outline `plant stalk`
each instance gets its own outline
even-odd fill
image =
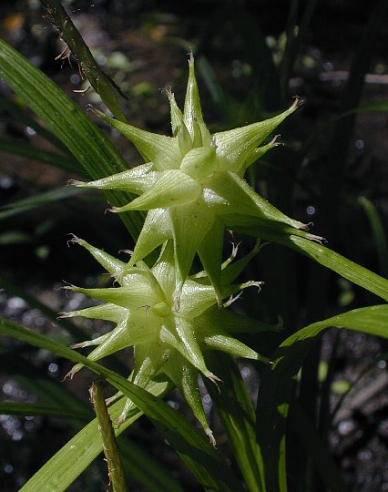
[[[91,84],[104,103],[119,121],[127,122],[127,119],[121,107],[120,100],[124,97],[120,90],[113,80],[104,73],[98,65],[88,47],[59,0],[40,0],[47,12],[48,17],[52,24],[58,28],[61,37],[71,51],[78,63],[81,75],[89,80]],[[67,57],[66,48],[63,54],[63,58]]]
[[[103,448],[107,464],[109,480],[112,486],[114,492],[127,492],[128,490],[126,483],[121,460],[114,432],[107,408],[103,392],[103,381],[94,381],[90,389],[90,395],[99,424],[99,429],[103,443]]]

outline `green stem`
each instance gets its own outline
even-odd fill
[[[103,381],[96,381],[92,383],[90,391],[91,400],[93,404],[99,425],[99,430],[103,443],[103,448],[107,464],[109,478],[114,492],[124,492],[128,491],[125,481],[125,478],[119,452],[116,441],[114,432],[107,408],[103,392]]]
[[[61,37],[65,42],[79,64],[81,74],[87,78],[102,100],[116,118],[121,121],[126,122],[128,121],[121,108],[120,100],[123,96],[120,90],[112,79],[107,76],[99,67],[85,42],[59,0],[40,0],[42,5],[46,8],[49,20],[58,28]]]

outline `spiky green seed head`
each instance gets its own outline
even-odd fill
[[[175,299],[176,269],[172,242],[165,243],[159,258],[151,269],[142,260],[135,265],[116,259],[107,253],[74,236],[72,241],[87,249],[115,280],[115,287],[87,289],[71,285],[66,288],[103,302],[99,305],[76,311],[62,313],[62,317],[81,317],[111,321],[115,327],[109,332],[96,339],[76,344],[73,348],[95,347],[87,357],[95,361],[129,347],[134,347],[135,363],[131,380],[147,390],[153,381],[166,379],[178,387],[207,433],[211,436],[211,432],[206,421],[198,389],[198,375],[205,377],[216,383],[220,380],[207,368],[204,352],[208,350],[220,350],[233,355],[253,359],[266,363],[270,361],[239,341],[232,333],[240,331],[276,330],[276,328],[236,314],[225,308],[218,308],[213,286],[204,272],[186,279],[182,286],[178,307]],[[230,304],[231,297],[246,287],[261,285],[256,282],[236,284],[231,283],[243,267],[229,271],[231,264],[227,261],[221,293],[223,299],[229,298],[225,304]],[[68,375],[72,376],[83,366],[77,364]]]
[[[74,185],[100,189],[120,189],[140,196],[121,208],[112,208],[113,213],[134,210],[148,210],[148,215],[137,242],[131,262],[134,265],[167,240],[173,240],[177,273],[177,296],[188,277],[194,257],[197,253],[215,289],[216,298],[221,305],[220,267],[222,254],[222,240],[225,228],[235,227],[249,219],[260,238],[260,224],[264,224],[271,230],[282,233],[291,229],[306,229],[305,225],[286,216],[256,193],[243,178],[246,169],[261,156],[278,144],[276,137],[266,144],[267,139],[284,120],[300,106],[300,100],[296,99],[290,108],[275,117],[243,127],[211,135],[204,122],[194,69],[194,60],[192,55],[189,60],[189,75],[183,113],[179,108],[171,91],[167,91],[170,104],[172,137],[148,132],[111,118],[101,113],[101,117],[125,136],[136,146],[146,163],[130,170],[102,179],[87,183],[73,182]]]

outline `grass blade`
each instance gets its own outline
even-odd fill
[[[63,484],[64,489],[68,487],[77,477],[100,452],[98,428],[98,424],[95,419],[83,429],[83,425],[89,421],[93,416],[91,409],[79,401],[59,382],[49,377],[44,373],[33,366],[24,358],[22,365],[14,352],[0,351],[0,366],[1,372],[8,375],[20,385],[39,398],[39,404],[29,405],[22,403],[0,403],[0,414],[35,415],[58,417],[64,418],[71,422],[72,426],[82,430],[54,456],[50,460],[51,465],[45,464],[28,483],[29,490],[39,490],[40,483],[45,483],[46,477],[51,476],[54,469],[58,482]],[[180,486],[161,465],[148,456],[141,448],[130,441],[121,437],[119,441],[119,445],[122,456],[126,458],[125,464],[131,478],[146,487],[151,492],[163,492],[167,490],[174,492],[181,492]],[[121,414],[123,403],[118,403],[116,413],[114,407],[110,412],[117,416]],[[90,446],[87,454],[80,456],[87,442]],[[129,421],[128,425],[143,413],[138,411]],[[94,434],[89,435],[91,426],[94,430]],[[154,470],[151,476],[148,470]]]
[[[21,55],[4,41],[0,39],[0,75],[7,83],[64,144],[81,166],[94,180],[103,177],[128,169],[127,164],[108,139],[71,99],[64,94],[53,82]],[[132,212],[131,214],[120,214],[133,238],[136,239],[142,226],[142,214]],[[107,196],[111,203],[117,206],[122,206],[128,203],[134,196],[121,192],[108,192]]]
[[[213,490],[237,492],[243,489],[233,473],[217,452],[204,437],[177,412],[165,403],[141,388],[131,383],[123,377],[88,359],[66,347],[43,336],[7,320],[0,319],[0,334],[17,339],[49,351],[74,362],[80,363],[108,381],[118,390],[126,396],[151,419],[171,445],[187,464],[203,486]],[[25,491],[44,490],[56,491],[62,490],[62,482],[65,478],[61,472],[61,483],[57,482],[55,467],[49,466],[49,479],[46,484],[41,477],[34,483],[41,488],[31,488],[30,482],[23,488]],[[94,443],[94,456],[103,449],[100,439]],[[81,444],[85,453],[90,444],[83,434]],[[87,450],[90,461],[93,459]],[[126,421],[120,428],[125,427]],[[116,418],[112,415],[112,421]],[[47,467],[45,470],[47,479]],[[80,460],[79,454],[76,459]],[[48,483],[50,488],[46,489]]]
[[[73,482],[102,451],[102,443],[98,431],[98,424],[96,418],[88,424],[64,446],[48,461],[39,470],[20,490],[20,492],[61,492],[67,489]],[[128,419],[120,428],[117,434],[121,433],[132,423],[143,414],[139,409],[135,409],[129,414]],[[112,418],[118,418],[123,408],[123,403],[119,402],[112,406],[110,414]]]
[[[343,492],[347,490],[346,486],[341,476],[340,471],[324,440],[311,422],[310,418],[306,413],[303,408],[298,402],[294,401],[291,406],[289,416],[290,425],[295,433],[298,437],[305,448],[310,458],[319,472],[321,479],[326,485],[327,489],[331,492]],[[284,472],[281,478],[282,482],[286,483],[285,465],[283,468]]]
[[[230,444],[234,455],[245,481],[247,488],[250,492],[265,492],[265,486],[260,471],[263,466],[262,459],[255,435],[255,411],[236,362],[230,357],[222,353],[213,353],[209,363],[209,368],[214,370],[223,382],[223,391],[219,391],[212,383],[206,384],[208,390],[217,409],[217,412],[228,435]]]
[[[388,305],[378,305],[370,307],[357,309],[310,325],[298,331],[284,341],[274,355],[274,365],[266,369],[262,375],[257,412],[257,437],[266,467],[263,471],[268,492],[287,491],[286,478],[281,471],[285,469],[285,434],[286,422],[297,375],[305,359],[318,340],[323,331],[333,326],[345,328],[381,337],[388,338]],[[330,480],[329,476],[322,476],[323,481]]]
[[[61,154],[40,149],[21,141],[14,141],[0,138],[0,151],[1,151],[13,154],[29,159],[35,160],[43,163],[52,165],[60,169],[73,173],[80,173],[80,167],[68,155]]]
[[[285,244],[307,256],[324,266],[332,270],[353,283],[362,287],[373,293],[388,302],[388,280],[353,262],[333,251],[319,244],[307,240],[301,237],[291,236],[284,241]]]
[[[120,451],[124,464],[123,466],[128,470],[130,478],[132,478],[142,485],[147,492],[183,492],[183,489],[177,480],[172,476],[171,472],[160,465],[160,462],[153,459],[140,447],[127,439],[124,443],[121,435],[118,441]]]
[[[286,246],[310,258],[321,265],[333,271],[355,284],[369,291],[384,300],[388,301],[388,280],[342,256],[338,253],[328,248],[317,242],[313,241],[305,231],[296,231],[291,228],[283,227],[283,234],[280,228],[277,232],[274,227],[269,227],[264,223],[258,223],[255,227],[249,226],[239,227],[235,229],[253,236],[257,236],[268,241]]]
[[[388,243],[385,229],[381,219],[373,203],[365,197],[360,197],[359,202],[366,214],[372,231],[373,242],[376,248],[377,254],[379,261],[379,267],[381,274],[386,278],[388,278]]]
[[[344,257],[338,253],[316,242],[310,240],[307,234],[302,231],[295,235],[290,231],[290,235],[273,233],[273,231],[263,227],[262,230],[258,231],[248,227],[238,229],[252,235],[260,235],[260,237],[272,242],[284,245],[310,258],[321,265],[335,272],[341,276],[381,298],[388,301],[388,280]]]
[[[82,190],[70,187],[62,187],[57,189],[41,193],[30,198],[22,199],[0,207],[0,220],[22,213],[43,205],[49,205],[56,201],[67,199],[76,196],[82,195]]]
[[[17,104],[0,96],[0,109],[3,109],[5,113],[10,115],[14,121],[15,121],[33,129],[34,131],[59,150],[66,154],[70,155],[70,154],[67,148],[62,142],[62,141],[45,128],[37,121],[24,110],[20,101]]]
[[[22,403],[0,403],[0,415],[11,415],[36,416],[59,417],[69,420],[79,420],[85,422],[90,418],[90,412],[85,411],[83,412],[72,411],[56,405],[41,405]]]

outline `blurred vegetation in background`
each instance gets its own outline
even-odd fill
[[[133,247],[143,219],[142,214],[103,215],[108,203],[125,204],[125,195],[113,191],[108,197],[66,186],[69,178],[93,179],[110,174],[100,161],[109,161],[111,174],[139,164],[139,154],[113,129],[107,128],[88,111],[91,106],[137,126],[168,135],[170,131],[166,88],[171,87],[180,103],[184,98],[187,53],[194,52],[204,115],[212,133],[256,122],[283,111],[297,94],[305,100],[304,108],[282,125],[282,144],[250,167],[246,179],[256,191],[283,212],[303,222],[312,222],[311,232],[327,238],[327,247],[355,263],[322,258],[312,249],[303,256],[281,244],[267,246],[250,262],[244,277],[265,280],[261,295],[247,291],[237,305],[240,312],[273,325],[281,319],[285,329],[275,337],[241,337],[252,348],[282,357],[296,331],[321,320],[378,304],[387,297],[388,254],[387,247],[388,174],[387,159],[388,9],[386,1],[283,0],[221,1],[62,1],[81,36],[72,47],[69,39],[61,39],[47,12],[47,1],[1,2],[1,37],[57,84],[80,109],[73,116],[80,126],[59,138],[73,107],[43,85],[35,87],[37,99],[40,93],[56,102],[45,116],[8,81],[0,79],[0,309],[4,319],[30,328],[54,341],[67,345],[85,339],[85,331],[96,336],[107,330],[103,322],[77,324],[57,319],[57,312],[86,307],[83,295],[68,296],[61,288],[64,281],[96,288],[107,284],[97,265],[76,248],[68,248],[69,233],[77,234],[113,254]],[[287,431],[287,471],[277,472],[288,480],[289,491],[376,491],[388,482],[387,458],[387,330],[385,317],[377,327],[367,317],[357,333],[330,329],[318,340],[317,332],[333,325],[317,326],[313,343],[307,342],[278,368],[284,379],[268,376],[260,391],[268,406],[258,409],[257,431],[259,444],[268,447],[273,437],[265,427],[269,412],[277,413],[276,394],[284,394],[290,407]],[[1,341],[0,376],[0,481],[5,492],[18,489],[94,417],[87,390],[93,378],[90,373],[62,382],[71,365],[49,345],[39,348],[3,337]],[[149,420],[140,419],[118,440],[132,490],[203,490],[203,486],[181,463],[172,449],[182,443],[166,444]],[[217,437],[219,454],[225,457],[239,483],[243,474],[228,442],[226,416],[243,407],[239,374],[225,361],[224,386],[235,391],[240,407],[229,408],[221,387],[218,417],[206,390],[202,387],[205,410]],[[106,490],[107,479],[103,458],[99,458],[67,490]],[[245,361],[239,364],[244,383],[255,406],[263,369]],[[174,391],[164,399],[196,425],[182,398]],[[109,368],[127,377],[129,352],[108,361]],[[240,251],[247,254],[253,247],[253,239],[236,233],[232,241],[241,242]],[[206,454],[215,477],[224,470],[215,457]],[[278,467],[277,456],[268,451],[269,469]],[[277,491],[270,478],[266,486],[258,483],[257,490]],[[297,380],[297,390],[288,385],[291,375]],[[370,277],[358,264],[380,275]],[[81,160],[84,148],[93,153]],[[58,121],[49,121],[56,110]],[[158,480],[148,477],[151,468]]]

